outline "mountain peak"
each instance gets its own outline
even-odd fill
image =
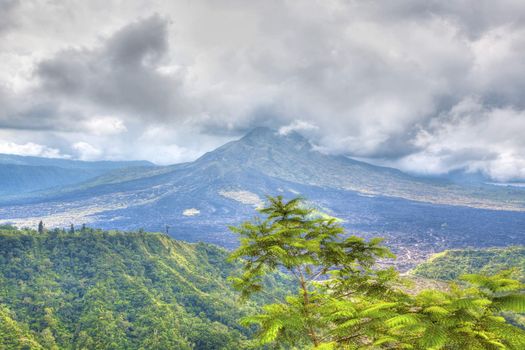
[[[228,159],[230,165],[235,163],[244,166],[248,164],[252,164],[256,159],[261,162],[265,162],[269,160],[269,152],[276,152],[282,154],[296,154],[299,152],[308,152],[312,149],[308,140],[296,132],[291,132],[285,135],[278,132],[277,130],[265,127],[257,127],[250,131],[238,140],[230,142],[213,151],[207,153],[200,158],[198,162],[206,162],[212,159]]]
[[[243,136],[241,139],[265,139],[277,137],[279,136],[278,132],[276,130],[266,127],[256,127]]]
[[[239,141],[243,142],[258,143],[264,143],[268,145],[273,144],[280,144],[285,143],[289,144],[293,143],[295,146],[299,146],[303,147],[307,145],[310,145],[308,140],[300,134],[294,131],[285,134],[273,129],[266,127],[256,127],[249,132],[243,137]]]

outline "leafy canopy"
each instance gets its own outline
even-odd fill
[[[294,277],[297,292],[264,307],[262,313],[243,318],[242,324],[246,326],[255,325],[259,328],[257,339],[260,345],[273,343],[278,346],[323,349],[525,349],[525,331],[508,323],[499,314],[503,311],[523,312],[525,308],[523,285],[503,273],[493,276],[467,275],[461,284],[452,285],[449,291],[428,290],[414,296],[407,293],[402,281],[393,269],[378,269],[376,260],[393,257],[392,253],[381,244],[382,240],[378,238],[367,241],[359,237],[346,235],[337,220],[307,207],[303,199],[297,198],[287,201],[279,197],[268,197],[267,207],[260,209],[261,216],[230,229],[240,235],[240,247],[229,256],[230,260],[239,260],[242,265],[241,273],[230,279],[245,299],[256,293],[266,293],[262,281],[265,276],[276,271],[285,271]]]

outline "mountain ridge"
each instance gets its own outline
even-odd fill
[[[151,162],[144,160],[115,161],[111,160],[103,160],[91,161],[74,159],[62,158],[27,156],[0,153],[0,164],[13,164],[24,165],[41,166],[39,165],[56,166],[66,168],[118,168],[136,166],[152,166],[156,165]]]
[[[51,190],[75,185],[90,180],[119,169],[142,167],[155,167],[152,163],[144,161],[116,162],[107,161],[89,162],[56,158],[43,158],[0,154],[0,196],[5,198],[11,196],[47,190]]]

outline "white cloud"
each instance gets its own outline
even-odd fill
[[[117,135],[127,131],[127,127],[121,119],[115,117],[109,116],[96,116],[89,119],[84,122],[86,128],[89,133],[96,135]]]
[[[54,148],[50,148],[44,145],[34,143],[30,142],[22,144],[11,142],[0,141],[0,153],[7,154],[12,154],[26,156],[35,156],[51,158],[68,158],[69,156],[61,154],[60,150]]]
[[[452,170],[465,168],[471,171],[481,171],[495,179],[503,181],[515,178],[525,178],[525,139],[520,135],[525,135],[525,111],[515,109],[507,107],[489,107],[482,105],[478,99],[468,98],[455,105],[450,111],[433,120],[426,129],[421,129],[413,140],[414,144],[419,150],[403,158],[397,163],[402,169],[415,172],[439,173],[445,173]]]
[[[280,128],[279,127],[278,133],[281,135],[287,135],[291,132],[296,131],[306,131],[306,132],[314,130],[318,130],[318,127],[308,122],[306,122],[302,120],[294,120],[292,123],[287,125]]]
[[[77,153],[79,159],[84,160],[94,160],[99,159],[99,157],[103,154],[102,150],[99,149],[86,142],[77,142],[72,145],[72,147]]]

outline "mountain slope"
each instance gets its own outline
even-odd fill
[[[0,154],[0,196],[19,195],[25,193],[68,186],[80,183],[97,177],[117,169],[136,167],[152,167],[152,163],[142,161],[120,162],[100,161],[102,162],[88,162],[72,160],[21,156]]]
[[[376,166],[341,156],[329,156],[316,151],[305,138],[296,133],[283,136],[270,129],[264,128],[257,128],[238,141],[231,142],[204,156],[194,163],[200,164],[214,162],[232,169],[239,167],[249,168],[269,176],[301,184],[342,189],[368,194],[398,197],[406,199],[439,204],[460,205],[483,208],[525,210],[525,191],[499,188],[494,186],[476,184],[475,186],[461,186],[445,179],[434,179],[414,177],[395,169]]]
[[[100,175],[101,171],[96,171],[80,169],[66,169],[58,167],[44,166],[33,166],[10,164],[2,164],[0,167],[0,179],[1,183],[0,190],[0,195],[4,196],[29,192],[60,186],[67,186],[79,182],[85,181]]]
[[[23,156],[7,154],[0,154],[0,164],[11,164],[33,166],[43,166],[58,167],[66,169],[92,169],[108,170],[129,167],[152,166],[153,163],[146,161],[87,161],[75,160],[60,158],[49,158],[29,156]]]
[[[0,318],[8,322],[0,326],[0,340],[4,336],[3,344],[26,338],[26,343],[36,342],[46,349],[55,345],[62,349],[238,349],[246,342],[247,330],[238,326],[238,319],[255,306],[238,306],[236,296],[225,279],[236,267],[225,262],[226,251],[207,244],[191,244],[175,241],[162,234],[107,232],[86,229],[72,234],[57,230],[42,234],[27,230],[21,231],[5,227],[0,229]],[[278,290],[275,284],[273,290]]]
[[[446,249],[471,246],[480,247],[525,244],[522,228],[525,223],[525,213],[522,206],[525,196],[523,189],[479,184],[464,186],[441,180],[415,178],[394,169],[378,167],[343,157],[326,155],[316,151],[305,138],[296,133],[281,136],[271,129],[257,128],[239,140],[228,143],[192,162],[162,167],[149,167],[117,169],[85,182],[57,190],[46,191],[4,200],[0,207],[0,222],[33,227],[42,219],[48,227],[65,227],[73,223],[84,223],[101,228],[134,230],[141,228],[156,231],[165,231],[168,225],[169,234],[179,239],[210,242],[229,247],[237,244],[225,227],[252,217],[266,194],[291,197],[301,194],[310,200],[311,204],[343,220],[347,230],[366,236],[384,236],[397,252],[399,264],[413,264],[424,260],[431,254]],[[499,210],[478,209],[485,207]]]

